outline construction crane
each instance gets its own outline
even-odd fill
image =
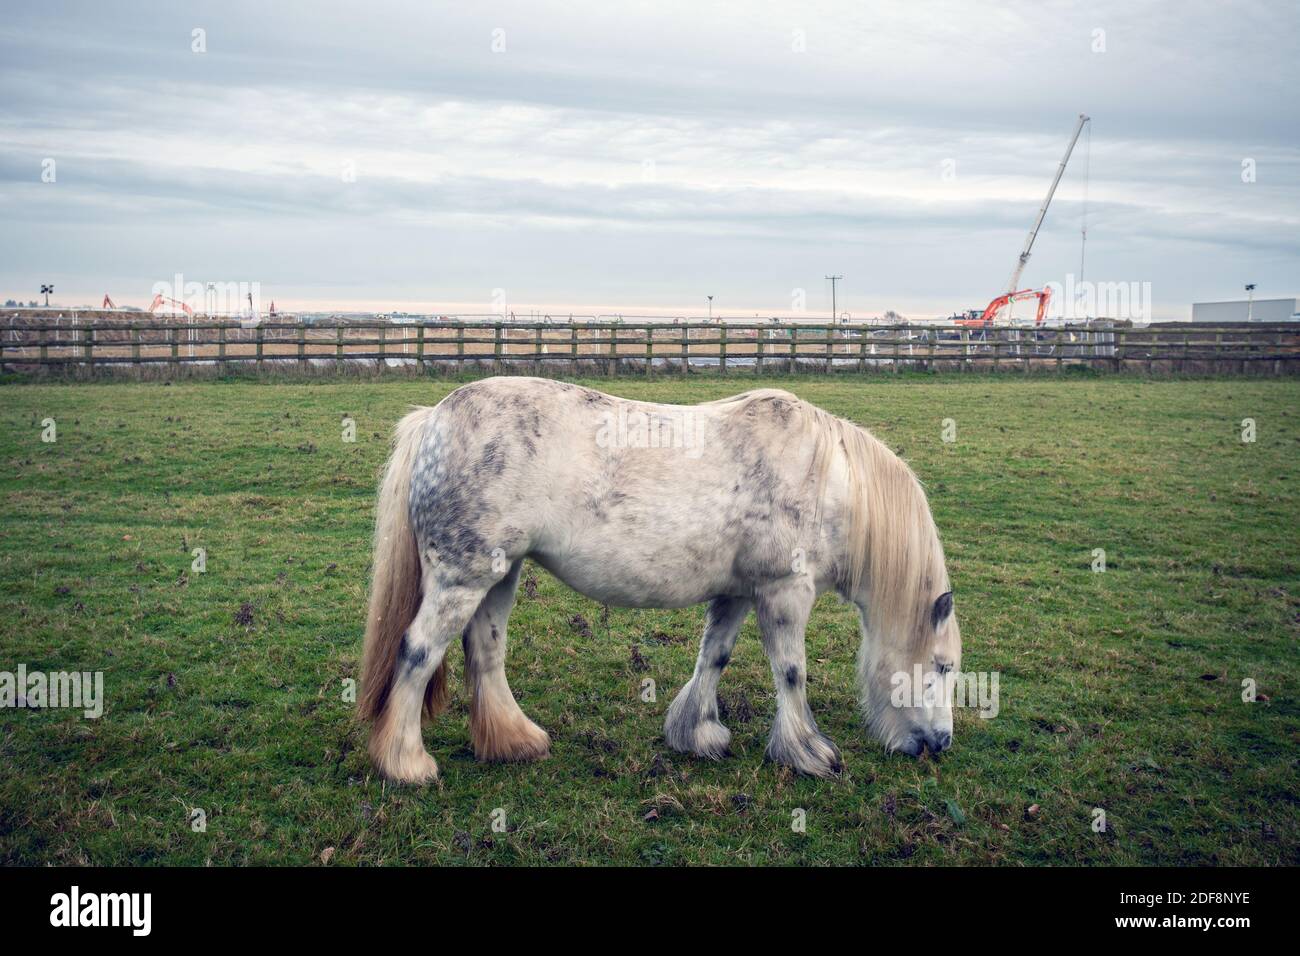
[[[1056,190],[1084,126],[1090,122],[1090,117],[1081,113],[1078,117],[1066,150],[1025,242],[1004,294],[992,300],[981,314],[969,313],[967,317],[955,320],[955,324],[975,328],[984,328],[992,326],[1003,308],[1008,308],[1013,302],[1032,297],[1038,299],[1035,326],[1042,326],[1050,294],[1049,290],[1017,289],[1034,244]]]

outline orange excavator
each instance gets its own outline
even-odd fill
[[[1040,291],[1029,289],[1006,293],[992,300],[982,312],[969,312],[964,317],[955,319],[953,324],[967,328],[990,328],[997,323],[1004,309],[1010,312],[1010,308],[1013,303],[1033,298],[1039,300],[1035,317],[1035,327],[1042,327],[1051,296],[1051,290],[1049,286]]]
[[[1030,290],[1016,290],[1030,255],[1033,245],[1074,148],[1084,127],[1091,120],[1086,114],[1079,114],[1068,145],[1045,199],[1041,206],[1021,252],[1008,284],[1007,292],[992,300],[982,312],[971,311],[961,318],[955,319],[953,324],[968,328],[989,328],[993,326],[1004,309],[1010,314],[1010,306],[1015,302],[1030,298],[1038,298],[1035,327],[1042,327],[1051,292],[1049,287],[1040,291]]]
[[[149,314],[155,314],[159,309],[167,308],[173,311],[183,311],[187,316],[194,317],[194,310],[187,304],[179,300],[159,294],[155,294],[154,298],[147,310]]]

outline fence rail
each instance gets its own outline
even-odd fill
[[[0,329],[0,372],[155,365],[209,365],[224,371],[242,367],[321,366],[372,363],[380,369],[399,365],[458,369],[594,371],[612,375],[660,370],[685,374],[696,368],[721,372],[848,371],[923,369],[1057,369],[1080,364],[1115,371],[1258,371],[1284,375],[1300,369],[1300,325],[1196,325],[1185,323],[1143,327],[1000,328],[981,330],[947,326],[740,323],[395,321],[267,322],[252,327],[201,318],[195,321],[69,321],[12,320]]]

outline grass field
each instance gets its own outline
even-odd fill
[[[299,384],[239,382],[1,386],[0,670],[103,670],[107,703],[98,721],[64,710],[0,709],[0,862],[8,864],[549,864],[1049,864],[1300,863],[1298,489],[1300,381],[915,377],[769,380],[870,428],[910,462],[926,484],[948,553],[969,670],[1000,673],[999,716],[958,713],[954,749],[938,760],[885,756],[859,726],[852,683],[857,620],[847,607],[824,597],[809,627],[809,696],[822,729],[842,746],[847,771],[834,782],[796,778],[762,760],[775,697],[751,617],[722,682],[723,720],[733,730],[733,758],[713,765],[665,749],[662,713],[691,672],[704,612],[603,609],[530,565],[511,624],[510,681],[525,711],[553,735],[553,757],[536,765],[480,765],[472,759],[463,694],[424,735],[444,774],[441,788],[394,788],[373,776],[343,688],[358,672],[375,482],[391,427],[409,403],[436,403],[454,384],[418,379]],[[689,403],[741,391],[748,378],[603,381],[586,384],[631,397]],[[341,441],[345,414],[357,421],[356,443]],[[206,548],[206,574],[190,570],[195,547]],[[56,419],[57,442],[41,442],[43,419]],[[1257,441],[1241,441],[1242,418],[1256,420]],[[956,442],[941,442],[942,419],[955,420]],[[1244,678],[1256,681],[1258,700],[1242,701]],[[1105,809],[1106,831],[1093,831],[1094,808]],[[1095,548],[1105,549],[1106,571],[1093,572]],[[644,679],[655,681],[656,700],[642,702]],[[206,830],[191,827],[194,808],[205,813]]]

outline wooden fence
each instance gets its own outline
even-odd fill
[[[1300,355],[1300,326],[1293,324],[1196,325],[1185,323],[1136,327],[999,328],[979,331],[953,326],[586,322],[344,321],[317,323],[276,321],[245,328],[235,322],[200,319],[192,322],[143,320],[50,322],[14,320],[0,328],[0,372],[163,366],[213,365],[218,370],[325,367],[367,363],[381,370],[401,365],[432,369],[617,374],[713,370],[719,373],[813,371],[825,372],[914,369],[1056,370],[1079,365],[1115,371],[1295,373]]]

